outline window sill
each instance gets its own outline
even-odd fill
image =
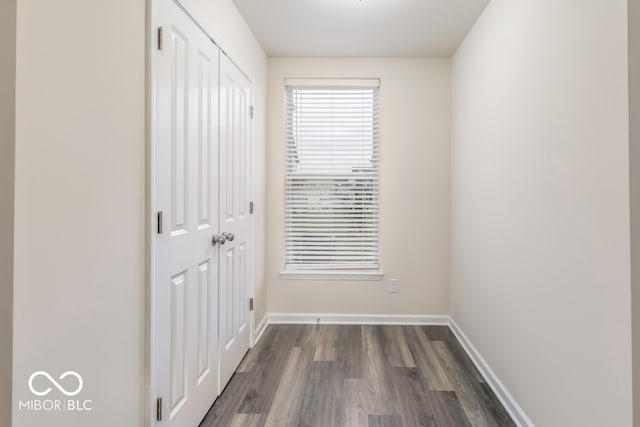
[[[382,271],[378,270],[285,270],[280,273],[280,278],[287,280],[329,280],[352,281],[378,281],[382,280],[384,275]]]

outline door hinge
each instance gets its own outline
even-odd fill
[[[163,50],[163,27],[158,27],[157,34],[157,49],[159,50]]]
[[[249,109],[249,115],[252,120],[254,117],[254,106],[250,106]]]
[[[252,201],[250,201],[249,206],[249,213],[252,214],[254,213],[254,202]]]
[[[253,311],[254,309],[254,298],[250,298],[249,303],[249,307],[250,311]]]
[[[157,212],[157,234],[163,234],[163,213],[164,212],[161,211]]]
[[[158,421],[162,421],[162,398],[157,398],[156,411],[156,420]]]

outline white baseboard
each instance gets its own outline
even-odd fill
[[[445,315],[388,315],[366,314],[341,314],[319,313],[269,313],[269,324],[339,324],[348,325],[352,324],[371,325],[449,325],[449,317]]]
[[[534,427],[533,423],[518,404],[505,386],[493,371],[488,364],[454,320],[449,317],[449,326],[452,331],[464,349],[495,394],[518,427]]]
[[[267,313],[258,324],[257,324],[254,335],[254,345],[256,345],[262,336],[267,327],[269,323],[269,316]]]

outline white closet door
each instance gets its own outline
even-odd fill
[[[229,239],[221,246],[220,277],[220,384],[224,387],[248,350],[250,345],[249,286],[250,281],[251,225],[249,207],[250,199],[251,133],[250,118],[251,84],[235,65],[222,53],[220,63],[220,231],[232,235],[233,240]]]
[[[155,369],[157,397],[162,398],[162,425],[168,427],[194,427],[198,425],[217,396],[219,387],[218,356],[218,270],[219,247],[211,245],[212,236],[218,232],[218,98],[219,50],[189,17],[171,0],[158,0],[158,23],[162,28],[163,48],[154,52],[156,61],[156,165],[155,190],[157,210],[162,211],[162,233],[157,235],[155,261]]]

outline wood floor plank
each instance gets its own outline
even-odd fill
[[[378,325],[364,325],[362,328],[362,339],[364,360],[363,361],[363,369],[365,384],[367,385],[366,392],[364,396],[370,413],[375,414],[397,414],[397,408],[394,400],[388,398],[387,394],[389,390],[393,390],[393,384],[388,362],[383,349],[384,342],[383,327]]]
[[[360,325],[343,325],[338,329],[337,340],[337,354],[336,360],[343,372],[343,378],[362,378],[364,374],[363,371],[363,354],[362,333]]]
[[[441,341],[447,343],[450,351],[460,366],[470,375],[474,377],[479,382],[484,382],[484,379],[464,350],[459,342],[450,328],[446,326],[423,326],[422,329],[427,334],[429,341]]]
[[[309,371],[313,356],[311,349],[305,349],[298,347],[293,347],[290,352],[290,356],[278,387],[275,393],[275,397],[265,423],[265,427],[296,427],[300,425],[304,393],[306,386],[306,381],[309,377]]]
[[[476,427],[468,419],[454,391],[431,391],[427,394],[435,413],[439,427]]]
[[[345,425],[344,415],[345,407],[344,372],[338,362],[312,362],[309,370],[310,376],[306,382],[306,386],[303,396],[303,402],[301,410],[300,426],[325,427],[340,427]]]
[[[437,340],[434,344],[452,383],[454,385],[456,394],[468,418],[474,426],[483,427],[497,425],[496,422],[491,415],[481,403],[476,389],[479,383],[460,366],[451,352],[446,342]]]
[[[429,340],[434,341],[448,341],[455,337],[448,326],[434,326],[430,325],[428,326],[424,326],[421,328],[426,334]]]
[[[382,328],[384,340],[383,348],[388,359],[389,364],[393,367],[416,367],[415,362],[408,346],[402,326],[395,325],[392,325]]]
[[[477,370],[451,331],[446,327],[360,325],[270,325],[259,342],[247,355],[225,390],[213,405],[200,427],[335,427],[391,426],[396,427],[516,427],[507,412]]]
[[[345,426],[354,427],[368,427],[369,423],[368,418],[368,400],[364,394],[369,392],[366,385],[366,380],[362,379],[344,379],[345,399]]]
[[[230,425],[238,410],[249,387],[251,380],[251,374],[245,373],[235,373],[230,380],[225,389],[215,402],[201,423],[199,427],[213,427],[225,425]]]
[[[263,352],[259,351],[262,346],[257,346],[251,351],[249,351],[241,363],[236,372],[240,373],[253,372],[260,366],[260,362],[259,358],[264,356]],[[275,338],[280,332],[281,335],[282,331],[279,328],[273,325],[269,325],[265,330],[262,336],[261,343],[269,343],[273,342]]]
[[[276,327],[276,332],[272,337],[271,341],[262,340],[251,352],[258,352],[257,361],[252,372],[252,379],[248,390],[239,408],[238,413],[247,413],[268,414],[275,396],[275,392],[278,387],[289,358],[290,352],[303,329],[300,325],[270,325]]]
[[[317,339],[313,361],[336,361],[337,357],[338,333],[340,326],[338,325],[320,325],[318,328]]]
[[[397,427],[402,425],[400,417],[397,415],[368,415],[368,423],[369,427]]]
[[[320,325],[314,324],[309,325],[301,325],[300,331],[295,343],[294,347],[311,347],[315,348],[317,344],[318,334],[320,329]]]
[[[438,391],[453,391],[454,387],[449,380],[449,378],[442,365],[437,352],[432,343],[427,337],[423,329],[416,326],[406,326],[404,329],[408,344],[413,356],[421,376],[427,385],[427,389]]]
[[[417,368],[393,368],[394,387],[395,399],[398,407],[400,420],[402,426],[428,427],[439,427],[437,423],[434,411],[426,395],[424,385],[422,382]]]
[[[491,389],[487,383],[483,382],[478,384],[483,392],[480,396],[482,402],[485,407],[491,414],[496,422],[498,426],[512,427],[516,426],[507,412]]]
[[[265,423],[265,416],[262,414],[236,414],[231,422],[230,427],[263,427]]]

